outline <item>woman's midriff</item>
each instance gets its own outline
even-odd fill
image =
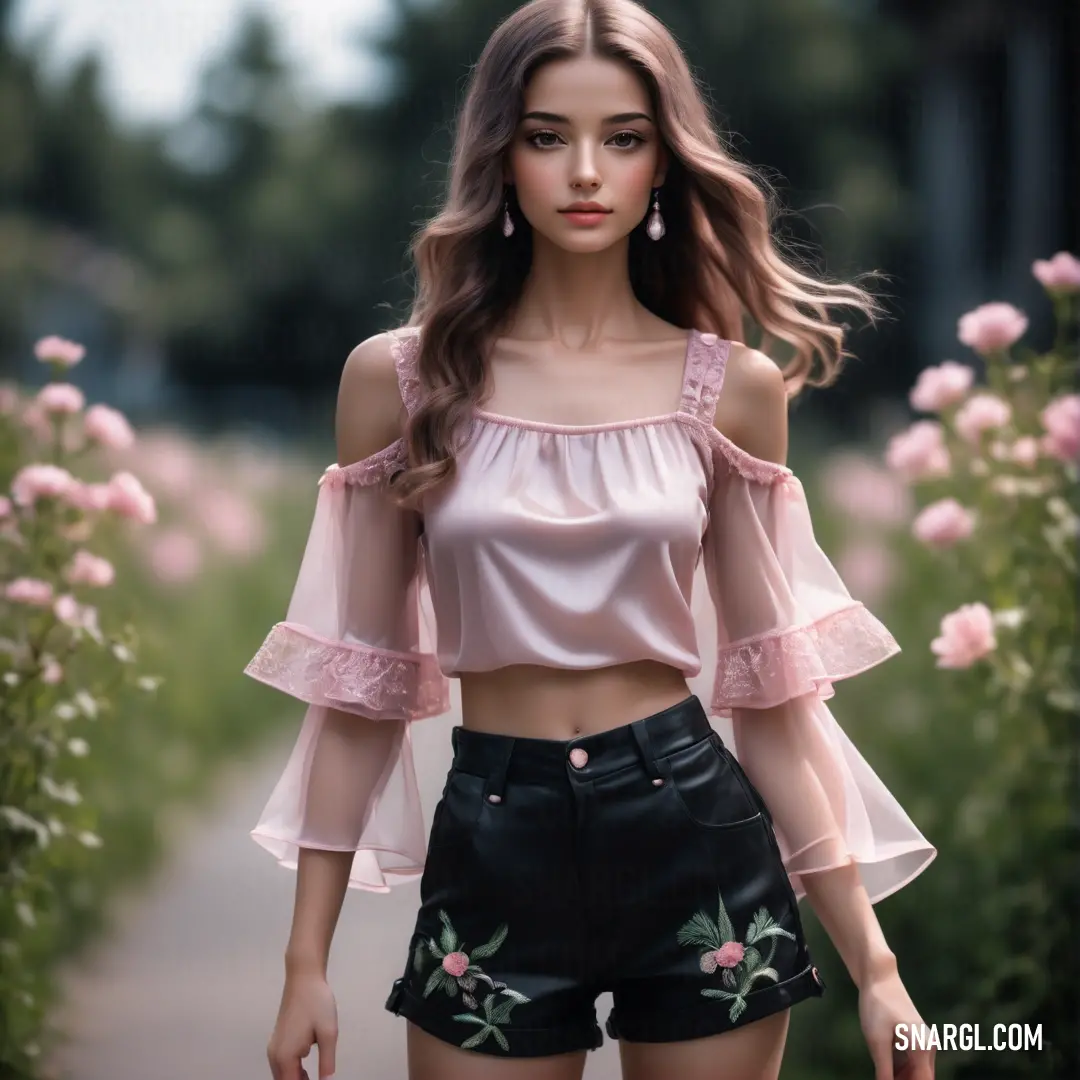
[[[462,701],[462,726],[471,730],[528,738],[565,740],[618,727],[673,706],[691,694],[684,675],[676,668],[654,661],[641,661],[596,669],[572,670],[530,665],[514,665],[488,672],[461,673],[460,682]]]

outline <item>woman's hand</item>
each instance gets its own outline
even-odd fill
[[[326,1080],[334,1074],[338,1028],[336,1000],[323,974],[313,973],[287,976],[276,1024],[267,1048],[267,1054],[274,1080],[312,1080],[300,1061],[307,1057],[313,1044],[318,1044],[319,1080]]]
[[[860,988],[859,1013],[863,1032],[875,1066],[875,1080],[934,1080],[934,1050],[895,1050],[896,1037],[895,1030],[897,1024],[922,1025],[923,1021],[901,981],[896,969],[872,977]]]

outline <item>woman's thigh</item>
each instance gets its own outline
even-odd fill
[[[587,1051],[577,1051],[544,1057],[515,1059],[491,1056],[464,1049],[435,1037],[407,1020],[408,1080],[515,1080],[582,1080]]]
[[[784,1010],[718,1035],[670,1043],[633,1043],[620,1038],[619,1048],[623,1080],[668,1080],[674,1076],[682,1080],[778,1080],[789,1024],[790,1010]]]

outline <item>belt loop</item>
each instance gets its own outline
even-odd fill
[[[650,739],[644,719],[630,723],[630,729],[638,746],[641,757],[647,772],[654,779],[662,779],[667,771],[656,759],[653,753]]]
[[[514,737],[506,736],[505,741],[499,749],[499,760],[489,777],[485,785],[487,801],[491,803],[501,803],[504,795],[509,764],[515,742]]]

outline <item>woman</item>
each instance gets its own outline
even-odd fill
[[[458,129],[447,204],[414,243],[420,285],[408,327],[363,341],[345,362],[336,420],[339,462],[324,474],[313,529],[286,621],[275,627],[247,671],[311,704],[294,752],[253,835],[299,874],[282,1005],[268,1051],[274,1077],[298,1080],[303,1056],[318,1042],[320,1078],[334,1073],[337,1018],[325,968],[346,886],[386,891],[421,875],[421,911],[385,1008],[406,1017],[411,1080],[580,1079],[588,1050],[602,1044],[594,998],[610,989],[615,1005],[606,1022],[628,1080],[767,1080],[778,1075],[792,1005],[824,990],[805,943],[796,900],[807,894],[860,990],[860,1016],[879,1077],[932,1077],[929,1057],[892,1058],[894,1024],[920,1022],[870,905],[918,874],[935,853],[843,734],[825,704],[834,683],[896,653],[894,638],[847,590],[815,543],[801,486],[786,464],[788,397],[805,384],[831,382],[845,353],[829,307],[877,308],[861,288],[817,281],[784,262],[771,241],[767,201],[753,175],[721,148],[684,58],[663,25],[631,0],[532,0],[497,28],[474,70]],[[448,677],[460,678],[463,724],[452,728],[454,759],[426,841],[411,752],[410,722],[448,711]],[[716,672],[708,711],[686,684],[702,667],[690,592],[700,562],[715,610]],[[785,369],[739,341],[743,312],[795,355]],[[723,739],[708,714],[731,724]]]

